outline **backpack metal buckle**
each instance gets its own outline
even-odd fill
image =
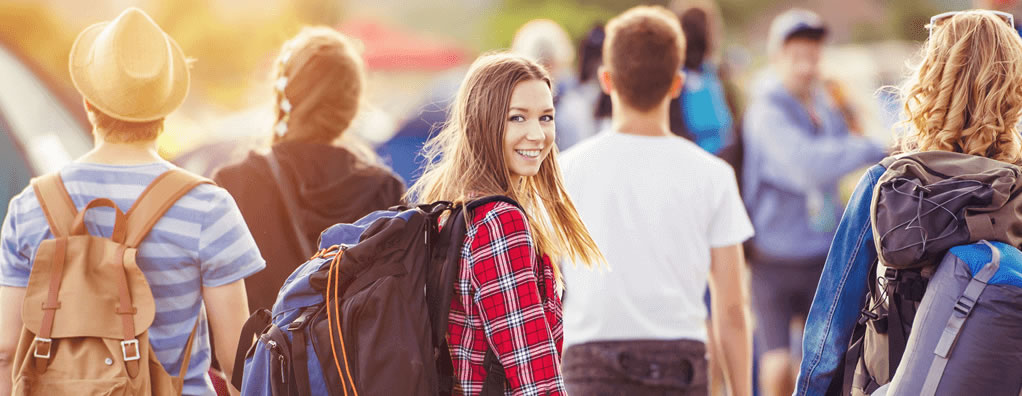
[[[126,340],[121,342],[122,354],[125,362],[129,361],[140,360],[140,355],[139,344],[137,339],[130,340]],[[134,355],[129,357],[128,353],[128,346],[133,346]]]
[[[51,357],[52,345],[52,339],[48,338],[42,338],[38,336],[34,338],[35,344],[33,355],[34,357],[39,358],[49,359]],[[40,353],[40,345],[46,344],[45,353]]]

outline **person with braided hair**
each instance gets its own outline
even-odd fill
[[[233,195],[267,263],[267,270],[247,279],[249,304],[253,309],[271,307],[282,284],[296,266],[312,255],[319,233],[327,227],[336,223],[352,222],[373,211],[400,204],[404,188],[402,181],[390,170],[381,166],[374,154],[345,133],[358,113],[363,101],[366,83],[363,61],[352,39],[328,27],[307,27],[283,46],[273,72],[276,117],[269,152],[253,152],[241,162],[224,167],[215,173],[213,179]]]

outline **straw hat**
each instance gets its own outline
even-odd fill
[[[98,23],[87,28],[78,36],[71,50],[69,63],[70,75],[75,86],[82,95],[99,110],[116,119],[133,122],[153,121],[164,117],[181,105],[189,90],[189,72],[185,56],[175,41],[164,32],[147,14],[136,8],[128,8],[111,22]]]

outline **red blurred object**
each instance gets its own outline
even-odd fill
[[[226,380],[224,376],[220,371],[213,368],[209,368],[208,374],[210,378],[214,388],[217,396],[230,396],[228,389],[228,385]]]
[[[341,24],[338,30],[362,41],[364,48],[363,55],[368,67],[373,70],[399,71],[404,70],[420,70],[437,71],[459,66],[468,60],[468,52],[455,42],[399,29],[376,21],[360,19],[354,19]]]

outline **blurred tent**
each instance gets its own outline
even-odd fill
[[[340,25],[339,30],[362,41],[365,47],[363,55],[371,74],[384,75],[388,78],[371,78],[371,89],[387,95],[371,102],[386,106],[389,113],[403,115],[399,129],[387,131],[386,136],[362,135],[368,140],[380,143],[376,151],[409,186],[418,176],[418,154],[427,138],[446,118],[447,108],[457,89],[464,71],[459,67],[470,61],[471,52],[453,41],[427,36],[398,29],[380,22],[366,19],[352,19]],[[418,92],[401,95],[410,86],[427,88]]]
[[[370,71],[441,71],[460,65],[466,61],[469,55],[467,50],[450,40],[426,36],[420,33],[407,31],[370,19],[351,19],[339,25],[338,30],[361,41],[364,46],[363,56]]]
[[[426,95],[421,101],[408,115],[402,124],[390,139],[378,147],[377,152],[405,182],[409,186],[417,180],[421,173],[422,159],[418,156],[425,142],[433,132],[438,132],[447,118],[448,109],[456,94],[465,73],[464,67],[449,71],[437,76],[428,89]]]

